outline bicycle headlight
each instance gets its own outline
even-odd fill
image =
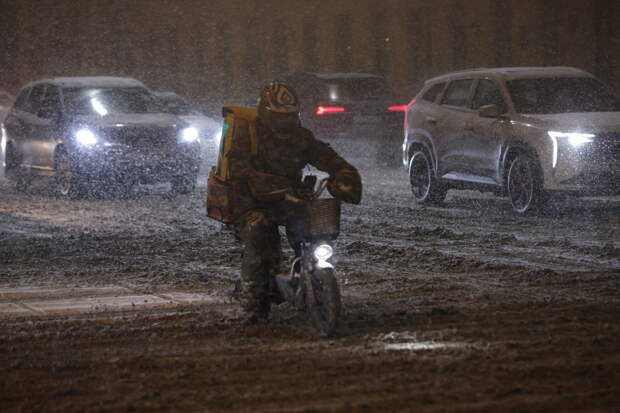
[[[199,137],[199,134],[197,129],[193,127],[186,127],[188,128],[184,128],[181,132],[181,140],[186,143],[189,143],[193,142],[198,141]]]
[[[318,246],[317,246],[314,251],[314,255],[317,260],[321,262],[325,262],[330,258],[332,257],[333,253],[333,249],[330,245],[326,244],[322,244]]]

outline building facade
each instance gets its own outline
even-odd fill
[[[595,73],[620,90],[620,24],[620,4],[607,0],[584,1],[566,0],[315,0],[81,0],[2,0],[0,20],[5,33],[0,40],[0,88],[15,92],[21,84],[39,77],[67,75],[116,75],[137,77],[153,89],[176,91],[207,107],[216,107],[223,102],[250,104],[261,84],[283,72],[298,71],[376,72],[385,75],[403,100],[415,94],[426,78],[449,71],[474,67],[560,65],[575,66]]]

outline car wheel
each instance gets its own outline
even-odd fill
[[[75,198],[79,198],[85,196],[86,192],[84,183],[79,171],[75,166],[69,155],[66,151],[59,151],[56,156],[55,163],[55,173],[54,177],[56,194],[62,197]]]
[[[8,144],[6,148],[5,159],[5,176],[10,179],[13,180],[15,189],[19,192],[27,192],[30,186],[31,180],[27,173],[22,168],[21,163],[21,159],[18,152],[12,144]]]
[[[20,164],[19,158],[13,145],[9,143],[6,148],[5,161],[5,174],[8,175],[15,173],[16,169],[19,168]]]
[[[431,162],[429,156],[423,150],[418,150],[411,157],[409,165],[409,177],[413,196],[417,204],[439,204],[444,201],[447,192],[447,188],[435,179]]]
[[[535,211],[539,209],[543,201],[542,190],[539,175],[539,171],[535,162],[530,155],[521,154],[514,158],[509,167],[506,183],[506,191],[512,207],[516,213],[523,214]]]

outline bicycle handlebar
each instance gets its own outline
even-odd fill
[[[322,179],[319,183],[317,187],[317,189],[313,194],[311,199],[317,199],[324,191],[327,187],[328,182],[330,178],[328,177],[327,177]]]
[[[317,186],[317,189],[312,194],[309,199],[300,198],[296,196],[289,193],[285,194],[285,200],[292,202],[296,204],[301,203],[305,201],[318,199],[317,198],[326,190],[328,182],[330,178],[326,177],[321,180]]]

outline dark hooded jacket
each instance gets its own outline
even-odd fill
[[[328,189],[333,196],[354,204],[360,203],[362,191],[361,179],[358,171],[335,152],[327,143],[317,140],[311,131],[300,126],[287,140],[280,139],[257,120],[257,133],[259,138],[258,153],[255,157],[250,153],[250,143],[249,124],[244,120],[235,131],[236,135],[229,153],[230,165],[230,174],[232,182],[237,188],[244,210],[270,208],[280,203],[287,193],[295,194],[304,189],[302,183],[303,168],[309,165],[329,174],[332,179]],[[345,193],[337,190],[337,181],[348,185],[352,188]]]

